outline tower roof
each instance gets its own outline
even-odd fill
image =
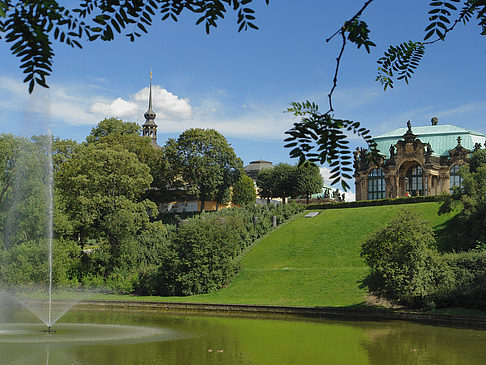
[[[448,155],[449,151],[456,147],[457,143],[457,138],[461,136],[461,146],[472,151],[476,143],[481,143],[483,146],[486,141],[486,136],[482,133],[473,131],[452,125],[434,125],[430,126],[412,126],[411,128],[414,135],[423,143],[430,143],[434,156],[444,156]],[[390,145],[395,145],[407,132],[408,128],[397,128],[387,133],[374,137],[374,139],[381,154],[389,158],[389,151]]]
[[[152,70],[150,73],[150,78],[149,97],[149,103],[148,110],[145,112],[144,117],[146,121],[143,125],[144,126],[157,126],[154,121],[156,117],[156,113],[152,110]]]

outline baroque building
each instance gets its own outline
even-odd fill
[[[484,134],[451,125],[438,125],[438,118],[432,118],[432,125],[412,127],[410,120],[405,128],[399,128],[374,138],[381,156],[375,161],[371,161],[369,151],[360,147],[354,153],[354,170],[356,200],[367,200],[413,196],[437,195],[443,192],[450,192],[453,186],[462,184],[458,174],[460,167],[468,163],[470,153],[474,150],[486,145],[486,138]]]

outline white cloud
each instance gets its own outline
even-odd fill
[[[104,103],[98,102],[93,104],[90,109],[90,112],[112,116],[118,117],[122,117],[134,115],[138,110],[137,104],[125,100],[119,97],[118,98],[108,103]]]
[[[115,116],[124,118],[141,119],[148,106],[149,92],[149,88],[145,87],[130,97],[127,101],[121,97],[105,102],[97,102],[90,106],[89,111],[93,113],[102,114],[107,117]],[[192,108],[188,99],[181,98],[158,85],[153,85],[152,90],[153,109],[157,115],[158,120],[172,119],[173,120],[180,120],[190,118],[192,114]]]
[[[461,105],[436,113],[438,117],[463,116],[466,113],[468,113],[476,111],[481,111],[485,112],[486,110],[486,101],[479,101],[481,102],[476,102],[468,103]]]

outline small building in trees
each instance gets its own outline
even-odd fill
[[[432,125],[412,127],[410,120],[405,128],[399,128],[374,138],[380,153],[379,161],[372,161],[368,150],[359,148],[354,151],[354,171],[356,200],[367,200],[413,196],[420,196],[437,195],[444,192],[450,192],[453,186],[462,184],[458,171],[462,165],[468,164],[470,153],[474,150],[486,145],[486,138],[484,134],[452,125],[438,125],[438,118],[432,118]]]
[[[248,165],[244,167],[244,172],[250,177],[254,180],[256,180],[258,174],[261,170],[273,168],[274,167],[272,163],[273,162],[261,160],[256,160],[258,161],[251,161]]]

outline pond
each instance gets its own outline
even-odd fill
[[[44,328],[28,313],[18,311],[2,316],[0,326],[0,364],[48,364],[52,365],[63,364],[115,365],[154,364],[231,364],[293,365],[298,364],[408,364],[484,364],[486,360],[486,331],[430,326],[398,321],[390,322],[340,321],[304,318],[295,316],[251,316],[241,317],[177,312],[113,310],[82,311],[73,309],[55,325],[56,333],[50,334],[41,332]]]

